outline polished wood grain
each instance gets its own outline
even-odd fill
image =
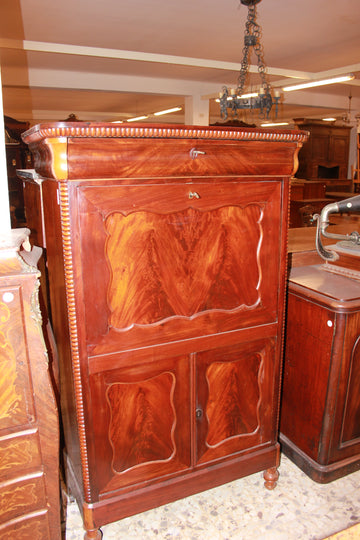
[[[82,246],[76,266],[83,269],[84,305],[87,319],[86,332],[93,356],[133,347],[138,343],[159,343],[159,324],[163,337],[170,340],[200,335],[205,331],[211,335],[221,323],[223,331],[249,326],[249,320],[266,323],[273,322],[278,298],[275,278],[279,267],[279,247],[277,241],[279,226],[281,185],[279,181],[265,182],[251,182],[232,178],[230,182],[219,187],[213,184],[170,185],[162,186],[120,186],[113,181],[105,186],[82,186],[74,191],[81,205],[81,211],[78,232]],[[92,243],[88,243],[85,230],[97,230]],[[96,277],[85,271],[90,261],[96,266]],[[274,262],[266,273],[261,270],[271,256]],[[189,199],[189,192],[199,194],[199,199]],[[100,306],[97,311],[92,310],[94,305]],[[208,330],[204,329],[204,318]]]
[[[205,213],[191,208],[185,211],[163,216],[141,212],[124,217],[120,214],[112,215],[106,220],[107,241],[106,254],[110,267],[111,280],[108,295],[108,299],[111,316],[109,323],[112,327],[122,329],[134,324],[152,324],[174,316],[190,317],[201,312],[217,309],[230,310],[241,307],[253,308],[259,301],[258,285],[260,278],[259,264],[257,258],[261,236],[261,229],[259,225],[261,207],[253,205],[244,209],[229,206]],[[243,267],[242,260],[246,255],[253,271],[251,275],[237,271]],[[246,249],[247,245],[256,246],[255,250]]]
[[[113,450],[112,468],[114,472],[118,473],[147,462],[165,461],[171,458],[175,451],[175,446],[173,438],[173,432],[176,420],[173,399],[175,376],[166,372],[149,379],[133,383],[114,383],[109,386],[106,392],[106,396],[111,416],[109,427],[109,437]]]
[[[83,512],[86,540],[98,538],[101,525],[260,470],[267,470],[266,487],[275,487],[279,460],[278,419],[281,356],[286,272],[286,242],[290,176],[297,167],[297,154],[307,133],[292,131],[247,130],[182,126],[120,126],[82,123],[35,126],[24,137],[34,154],[36,173],[41,176],[52,317],[61,366],[61,397],[66,446],[67,481]]]

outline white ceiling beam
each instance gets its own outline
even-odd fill
[[[6,87],[23,85],[25,87],[29,87],[83,90],[102,91],[125,92],[149,94],[189,96],[194,95],[202,95],[209,90],[214,93],[219,91],[219,83],[212,83],[186,80],[151,77],[134,76],[117,74],[101,74],[85,72],[77,72],[73,71],[30,68],[27,74],[21,80],[19,70],[8,68],[6,72]]]
[[[349,106],[349,99],[342,96],[331,94],[313,92],[310,90],[305,90],[301,91],[297,91],[286,93],[286,96],[284,100],[284,104],[289,105],[304,105],[314,107],[321,107],[338,109],[347,110]],[[360,98],[352,98],[351,104],[351,108],[358,110],[360,109]]]
[[[160,63],[221,70],[239,71],[242,63],[238,63],[219,61],[215,60],[150,53],[139,51],[133,51],[73,45],[34,41],[24,40],[25,41],[6,39],[0,39],[0,47],[3,48],[23,50],[28,51],[70,55],[107,58]],[[267,74],[272,75],[300,79],[307,78],[311,76],[308,72],[271,67],[267,67]],[[249,65],[249,72],[255,72],[259,71],[257,65]]]

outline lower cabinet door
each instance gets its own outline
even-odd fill
[[[94,437],[93,442],[95,449],[89,468],[93,487],[97,486],[98,495],[141,482],[177,473],[190,467],[190,392],[189,388],[190,374],[190,361],[188,355],[179,356],[138,363],[133,359],[123,366],[109,371],[97,373],[91,377],[91,401]]]
[[[274,407],[276,407],[278,390],[274,388],[275,382],[274,375],[279,370],[275,365],[275,339],[265,339],[244,344],[201,352],[197,354],[196,364],[197,392],[196,414],[197,422],[197,464],[225,457],[270,442],[274,442]]]
[[[235,454],[274,443],[277,396],[276,338],[267,338],[246,343],[170,357],[162,356],[151,359],[149,352],[141,361],[132,354],[124,354],[122,359],[117,358],[117,367],[91,375],[91,400],[93,431],[94,435],[89,448],[90,461],[89,468],[94,496],[105,497],[115,490],[125,489],[148,482],[154,482],[188,472],[210,461],[231,457]]]

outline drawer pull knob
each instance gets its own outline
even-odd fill
[[[204,155],[206,154],[206,152],[199,150],[195,149],[197,148],[192,148],[190,151],[190,157],[193,159],[197,158],[199,154]]]
[[[200,195],[196,192],[189,192],[189,199],[200,199]]]

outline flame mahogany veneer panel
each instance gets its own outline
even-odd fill
[[[276,277],[279,271],[279,246],[277,240],[280,224],[281,183],[277,181],[267,182],[250,182],[232,178],[230,182],[220,187],[213,184],[126,186],[79,186],[74,192],[81,208],[78,234],[81,240],[81,252],[73,254],[78,259],[77,266],[84,269],[81,275],[87,323],[86,328],[89,350],[93,356],[143,344],[159,343],[161,325],[162,341],[197,335],[216,333],[220,323],[224,331],[255,324],[276,322],[279,295]],[[89,262],[96,268],[96,272],[86,272]],[[200,197],[194,201],[188,198],[193,191]],[[90,239],[87,230],[97,231]]]

